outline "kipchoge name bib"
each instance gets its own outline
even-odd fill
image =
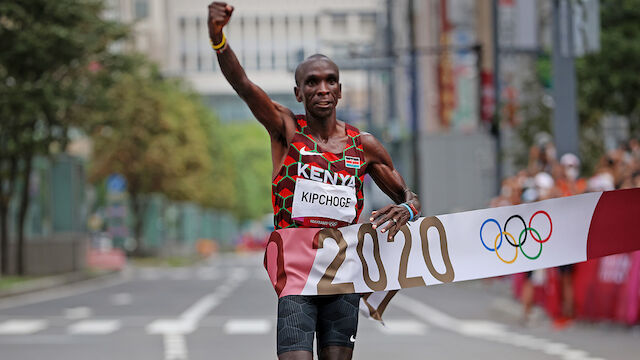
[[[340,185],[329,184],[297,177],[293,199],[292,210],[292,219],[304,226],[316,226],[331,227],[344,226],[351,223],[356,218],[356,210],[355,205],[357,201],[355,187]]]

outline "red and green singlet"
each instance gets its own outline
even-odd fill
[[[345,148],[339,153],[324,152],[310,133],[304,115],[296,115],[296,132],[291,142],[284,162],[272,183],[272,197],[275,229],[295,227],[339,227],[356,223],[363,208],[363,183],[366,166],[359,129],[345,123],[346,134],[348,138]]]

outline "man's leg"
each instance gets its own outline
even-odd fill
[[[523,310],[521,321],[521,325],[528,325],[529,318],[532,308],[534,300],[535,293],[535,289],[531,279],[532,275],[531,271],[526,272],[526,277],[522,285],[521,299]]]
[[[360,294],[344,294],[342,295],[337,295],[317,297],[318,311],[317,333],[318,345],[318,356],[320,360],[351,360],[355,343],[357,330]]]
[[[348,347],[340,346],[328,346],[321,349],[319,356],[319,360],[352,360],[353,349]]]
[[[313,359],[312,354],[312,352],[308,351],[289,351],[279,355],[278,358],[280,360],[311,360]]]
[[[312,360],[314,333],[315,333],[317,317],[317,307],[313,302],[311,297],[298,295],[290,295],[280,298],[278,302],[277,341],[277,349],[278,359],[283,360]]]
[[[574,316],[574,307],[573,284],[572,278],[573,276],[573,265],[569,264],[570,265],[560,266],[559,269],[562,286],[562,305],[563,316],[571,320]]]

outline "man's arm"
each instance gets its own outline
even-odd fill
[[[418,217],[421,210],[421,205],[417,195],[408,189],[402,177],[394,167],[390,156],[386,150],[378,140],[372,135],[364,132],[361,137],[367,165],[367,171],[381,190],[391,198],[396,204],[407,203],[409,207],[413,207],[417,212],[414,216],[414,219]],[[382,229],[382,233],[388,231],[388,237],[393,238],[400,228],[405,225],[411,216],[408,208],[402,205],[388,205],[379,210],[373,212],[370,220],[375,228],[388,221],[390,222]],[[392,217],[396,222],[391,221]]]
[[[266,93],[249,79],[230,46],[226,44],[217,56],[221,70],[227,80],[236,92],[247,104],[254,115],[265,127],[273,140],[276,140],[286,146],[287,133],[292,133],[293,113],[288,109],[273,103]],[[209,35],[214,45],[223,42],[223,27],[228,23],[234,8],[223,2],[214,2],[209,5],[208,23]]]

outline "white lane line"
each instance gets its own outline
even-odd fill
[[[181,314],[179,318],[175,319],[158,319],[147,325],[146,330],[148,334],[161,334],[174,333],[187,334],[193,332],[202,318],[214,308],[227,296],[243,281],[247,278],[246,274],[237,274],[234,276],[230,276],[228,281],[217,288],[215,292],[205,296],[199,300]]]
[[[66,319],[75,320],[87,318],[91,316],[93,312],[91,308],[87,307],[75,307],[73,308],[66,308],[64,311],[64,316]]]
[[[168,333],[163,335],[163,339],[165,351],[165,360],[187,360],[188,356],[186,344],[184,337],[184,335],[175,333]]]
[[[423,320],[431,324],[452,332],[471,337],[479,338],[488,341],[493,341],[512,345],[527,348],[531,350],[538,351],[567,360],[602,360],[599,358],[593,358],[585,351],[574,349],[565,344],[550,341],[546,339],[524,334],[519,334],[507,328],[505,325],[488,321],[473,321],[458,319],[451,316],[403,294],[396,294],[392,303],[391,301],[392,306],[397,306]]]
[[[26,335],[35,333],[44,329],[48,326],[48,322],[45,320],[8,320],[0,324],[0,335]]]
[[[386,319],[385,320],[384,325],[380,325],[379,330],[384,333],[392,335],[422,335],[426,334],[427,330],[427,325],[421,322],[414,320],[387,319]]]
[[[112,333],[120,329],[121,325],[121,320],[84,320],[71,325],[68,328],[68,333],[76,335],[103,335]]]
[[[183,333],[182,334],[193,332],[196,328],[199,321],[211,310],[221,302],[215,292],[214,294],[210,294],[202,298],[189,308],[177,319],[162,319],[156,320],[149,324],[146,329],[149,334]]]
[[[270,332],[272,325],[270,321],[265,319],[234,319],[226,322],[223,328],[224,333],[231,335],[238,334],[265,334]]]
[[[246,279],[250,276],[250,273],[248,269],[241,267],[236,267],[234,268],[230,268],[229,274],[229,278],[230,278],[236,281],[242,281]]]
[[[163,336],[165,355],[165,360],[188,360],[186,341],[185,342],[184,335],[195,331],[200,321],[242,282],[248,277],[240,273],[236,273],[229,277],[227,281],[223,284],[214,292],[203,297],[181,314],[179,318],[175,319],[158,319],[147,325],[146,330],[148,334],[162,334]]]
[[[211,294],[206,296],[193,305],[183,313],[180,317],[182,320],[187,321],[195,325],[212,309],[220,303],[220,300],[216,294]]]
[[[147,334],[183,334],[192,332],[194,329],[192,324],[187,323],[178,319],[158,319],[147,325],[146,330]]]
[[[119,293],[111,295],[110,300],[113,305],[118,306],[130,305],[132,303],[133,299],[131,294],[129,293]]]

